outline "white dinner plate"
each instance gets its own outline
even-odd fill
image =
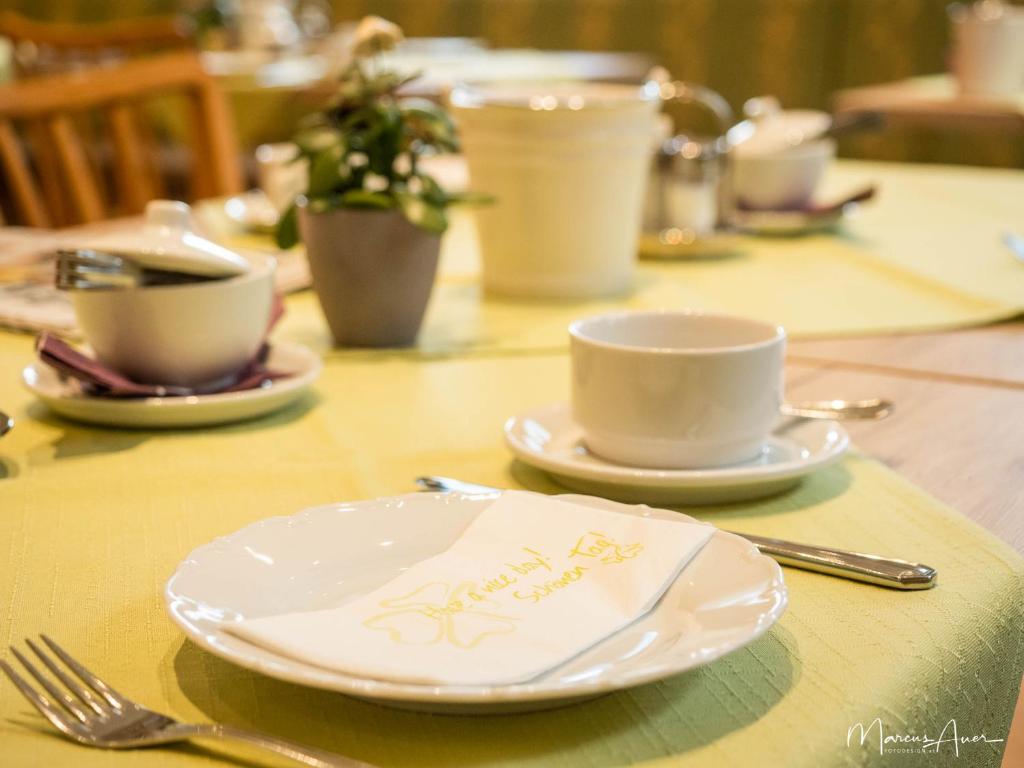
[[[772,495],[794,486],[807,474],[837,461],[849,446],[849,436],[839,424],[832,421],[785,419],[767,439],[759,456],[754,460],[729,466],[690,470],[647,469],[613,463],[588,452],[584,444],[582,429],[572,419],[569,403],[560,402],[531,410],[508,420],[505,425],[505,443],[519,459],[554,476],[559,483],[570,489],[631,502],[683,505],[723,503]]]
[[[267,414],[284,407],[302,396],[319,375],[322,368],[321,358],[304,345],[276,342],[272,345],[266,364],[268,369],[290,375],[273,381],[262,387],[244,391],[183,397],[119,398],[96,397],[83,393],[76,382],[63,377],[53,368],[37,360],[23,368],[22,376],[24,385],[54,412],[73,420],[109,426],[144,428],[173,428],[205,426],[244,420]]]
[[[787,594],[779,565],[739,536],[717,530],[650,613],[555,669],[528,683],[499,686],[421,685],[383,681],[344,674],[279,655],[225,632],[225,627],[240,620],[290,612],[332,608],[385,584],[411,565],[445,551],[498,494],[422,493],[312,508],[292,516],[264,519],[192,551],[166,584],[165,599],[171,617],[195,643],[230,662],[276,678],[404,708],[461,713],[504,712],[548,708],[665,678],[707,663],[753,641],[775,623],[786,607]],[[563,500],[624,513],[673,520],[691,520],[679,513],[570,494]]]

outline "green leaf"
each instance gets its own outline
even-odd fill
[[[341,205],[345,207],[362,207],[386,209],[395,207],[396,201],[392,196],[382,192],[376,192],[360,189],[353,189],[342,194],[341,199]]]
[[[454,193],[448,194],[448,204],[488,205],[496,203],[496,198],[492,195],[469,191]]]
[[[448,221],[443,206],[433,204],[421,197],[408,193],[398,193],[398,201],[407,219],[415,225],[435,234],[442,234],[448,228]]]
[[[458,145],[455,127],[450,117],[444,109],[433,102],[418,98],[406,98],[399,103],[401,114],[407,125],[407,132],[423,144],[451,151],[457,150]]]
[[[426,201],[431,204],[439,207],[443,207],[449,203],[449,195],[444,191],[440,185],[433,177],[423,173],[418,173],[415,178],[419,180],[421,187],[420,196]]]
[[[314,155],[311,160],[309,173],[308,194],[314,196],[323,195],[333,190],[348,174],[348,169],[342,167],[343,149],[340,145],[336,145]]]
[[[365,105],[353,111],[344,118],[339,127],[342,131],[346,133],[372,124],[375,113],[374,105]]]
[[[287,250],[295,245],[299,242],[299,235],[297,217],[297,208],[293,203],[280,218],[275,235],[276,242],[278,247],[283,250]]]
[[[296,135],[294,140],[302,153],[308,156],[314,156],[325,151],[338,148],[343,152],[344,138],[341,132],[334,128],[324,125],[320,125],[299,131]]]

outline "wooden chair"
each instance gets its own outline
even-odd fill
[[[115,61],[144,52],[151,53],[158,49],[187,47],[191,45],[189,18],[181,16],[159,16],[119,20],[99,23],[57,23],[32,20],[13,11],[0,11],[0,36],[10,39],[15,44],[15,62],[20,75],[31,75],[63,71]]]
[[[0,88],[0,196],[6,196],[8,222],[40,227],[68,226],[141,211],[147,201],[168,195],[159,168],[159,156],[146,138],[147,105],[156,97],[184,96],[191,150],[188,175],[191,199],[238,193],[242,188],[241,165],[232,121],[224,98],[212,78],[205,73],[195,53],[174,53],[138,59],[111,67],[29,78]],[[83,139],[84,125],[109,136],[111,173],[116,205],[109,202],[96,162],[89,155],[89,141]]]

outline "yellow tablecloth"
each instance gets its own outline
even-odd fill
[[[408,354],[427,355],[564,350],[567,345],[566,328],[571,319],[617,308],[691,307],[748,315],[784,325],[793,338],[941,330],[982,324],[1010,318],[1024,311],[1024,267],[1001,241],[1004,231],[1024,231],[1024,172],[845,161],[837,164],[825,187],[837,195],[873,182],[878,185],[878,199],[861,207],[838,233],[799,237],[743,238],[735,255],[716,259],[682,259],[671,262],[641,261],[632,295],[614,300],[582,302],[535,302],[483,296],[479,281],[479,256],[471,212],[458,214],[444,244],[441,271],[418,348]],[[310,341],[322,337],[322,322],[313,307],[290,320],[293,331]],[[262,242],[246,235],[234,241],[250,245]],[[214,224],[223,235],[228,229]]]
[[[406,492],[419,473],[445,474],[494,485],[557,491],[543,476],[511,461],[501,442],[501,423],[512,414],[568,395],[565,322],[600,307],[479,300],[469,231],[456,229],[446,251],[442,276],[419,349],[399,352],[331,351],[311,293],[293,296],[278,335],[326,352],[325,374],[310,397],[283,412],[246,424],[192,432],[150,432],[80,427],[47,414],[16,382],[32,353],[29,337],[0,332],[0,406],[17,417],[18,427],[0,442],[0,610],[8,641],[48,631],[137,699],[185,719],[213,719],[258,728],[389,766],[550,765],[614,766],[662,758],[676,765],[831,765],[954,764],[949,742],[936,754],[896,754],[846,741],[849,727],[878,719],[886,735],[938,734],[954,719],[960,736],[1005,739],[1024,663],[1024,563],[1002,543],[871,460],[855,455],[788,494],[766,501],[696,512],[729,528],[920,560],[940,569],[940,586],[926,593],[900,593],[790,570],[791,606],[779,624],[755,644],[694,673],[564,710],[519,716],[459,718],[399,712],[267,679],[220,661],[186,643],[164,615],[160,595],[164,580],[190,549],[260,518],[326,502]],[[1016,313],[1024,299],[1024,269],[997,245],[1000,231],[1024,221],[1022,175],[844,163],[837,170],[840,185],[878,177],[884,196],[839,238],[752,241],[749,254],[728,261],[643,265],[634,297],[600,306],[702,306],[771,318],[804,335],[935,328],[982,322]],[[195,751],[166,750],[119,754],[83,750],[53,737],[9,684],[0,686],[0,764],[18,766],[200,765],[205,758]],[[962,744],[962,764],[996,766],[1002,743]]]
[[[962,745],[959,763],[946,743],[938,755],[879,755],[877,744],[847,746],[847,728],[879,718],[886,735],[937,734],[953,719],[960,735],[1005,739],[1024,663],[1020,633],[1024,614],[1024,564],[1007,546],[871,460],[853,456],[789,493],[765,502],[696,511],[724,527],[920,560],[939,568],[940,586],[926,593],[902,593],[787,569],[791,606],[777,626],[751,646],[690,674],[572,707],[543,713],[475,718],[407,713],[287,684],[234,667],[190,645],[165,616],[160,595],[165,579],[192,548],[265,516],[290,514],[308,505],[410,491],[418,473],[446,474],[495,485],[557,490],[540,475],[512,462],[501,441],[501,423],[509,414],[566,396],[569,369],[564,354],[422,360],[385,354],[334,353],[314,394],[283,412],[254,422],[202,431],[161,433],[81,427],[50,416],[15,383],[18,370],[32,355],[29,338],[0,333],[0,404],[20,420],[15,430],[0,441],[0,614],[8,643],[45,630],[139,701],[187,720],[217,720],[264,730],[388,766],[615,766],[660,758],[679,766],[998,765],[1002,743]],[[17,768],[213,765],[199,752],[167,749],[125,754],[88,750],[55,737],[7,682],[0,681],[0,764]]]

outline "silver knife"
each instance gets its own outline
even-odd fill
[[[926,565],[827,547],[814,546],[777,539],[733,532],[754,544],[760,552],[774,559],[783,565],[901,590],[920,590],[935,587],[938,571]],[[474,495],[493,495],[501,493],[500,489],[438,476],[421,476],[414,481],[424,490],[446,492],[457,492]]]

